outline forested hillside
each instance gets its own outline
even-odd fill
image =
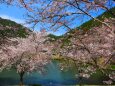
[[[28,35],[30,31],[29,29],[21,25],[22,24],[17,24],[16,22],[9,20],[0,18],[0,37],[26,37],[26,35]]]

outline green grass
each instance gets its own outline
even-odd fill
[[[115,65],[111,65],[111,69],[115,70]]]

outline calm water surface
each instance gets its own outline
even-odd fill
[[[29,74],[25,74],[24,77],[24,84],[41,84],[45,86],[54,86],[69,85],[74,85],[79,83],[79,81],[78,77],[75,77],[76,72],[74,70],[76,69],[72,68],[67,71],[62,71],[59,69],[58,62],[54,61],[52,63],[48,65],[46,70],[47,72],[43,74],[41,74],[37,72],[36,72]],[[16,71],[16,70],[13,69],[11,70],[4,71],[0,73],[0,86],[5,85],[12,85],[19,84],[19,76]],[[82,79],[82,82],[86,84],[102,84],[102,81],[104,77],[98,76],[100,77],[92,77],[89,79]]]

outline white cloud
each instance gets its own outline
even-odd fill
[[[24,20],[12,17],[11,17],[7,15],[0,15],[0,17],[4,19],[8,19],[16,22],[17,23],[23,24],[24,22]]]
[[[29,27],[29,25],[25,24],[25,20],[16,18],[6,15],[4,15],[0,14],[0,17],[4,19],[8,19],[12,21],[16,21],[14,22],[21,24],[26,27]]]

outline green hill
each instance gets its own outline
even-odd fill
[[[20,24],[17,24],[16,22],[6,19],[4,19],[0,18],[0,36],[1,38],[8,37],[22,37],[22,38],[27,36],[29,34],[30,30],[29,29],[25,27]]]
[[[82,24],[81,26],[77,27],[74,29],[68,32],[69,33],[74,33],[76,29],[77,28],[78,29],[82,29],[80,30],[86,31],[93,28],[94,27],[101,26],[103,24],[99,22],[94,20],[95,19],[92,19]],[[100,21],[104,21],[105,18],[115,18],[115,15],[114,17],[115,14],[113,16],[110,12],[111,10],[113,14],[114,13],[115,13],[115,7],[112,8],[108,11],[105,12],[97,17],[97,19],[102,20]]]

